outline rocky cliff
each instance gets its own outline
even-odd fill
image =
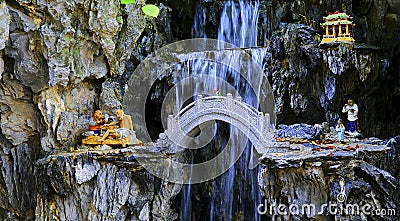
[[[322,151],[312,156],[305,154],[287,156],[283,158],[275,155],[267,155],[262,166],[259,181],[263,194],[266,198],[261,209],[264,214],[273,220],[299,220],[313,218],[317,220],[395,220],[399,216],[393,214],[399,204],[398,187],[399,176],[396,163],[389,167],[385,166],[393,157],[398,159],[398,138],[392,140],[388,146],[392,146],[387,151],[379,152],[366,148],[351,154],[344,152],[337,152],[331,153]],[[391,216],[388,208],[393,208]],[[339,195],[343,193],[344,199]]]
[[[38,161],[35,168],[36,181],[39,185],[36,209],[36,220],[143,220],[173,220],[177,218],[177,212],[171,209],[172,201],[181,190],[182,185],[163,182],[157,179],[145,171],[143,167],[135,160],[135,156],[129,151],[109,150],[109,151],[55,155]],[[136,150],[134,155],[139,156]]]
[[[222,1],[157,1],[161,12],[158,18],[146,17],[140,9],[144,3],[140,1],[132,5],[121,5],[119,0],[108,1],[100,0],[91,1],[83,0],[66,1],[54,0],[8,0],[0,2],[0,169],[0,217],[9,220],[99,220],[116,219],[137,220],[160,219],[171,220],[177,217],[177,211],[172,209],[172,200],[180,193],[181,186],[164,183],[132,165],[128,155],[118,158],[81,153],[68,155],[59,153],[77,147],[94,109],[102,109],[109,113],[121,107],[127,81],[138,64],[149,54],[167,43],[191,37],[192,29],[197,10],[204,10],[206,15],[204,29],[209,37],[216,38],[218,21],[222,8]],[[350,47],[343,45],[332,48],[320,48],[318,44],[320,32],[318,25],[326,11],[333,11],[339,7],[334,1],[273,1],[260,1],[259,45],[265,47],[264,70],[274,88],[279,123],[285,123],[333,121],[342,116],[340,112],[346,95],[353,95],[360,107],[360,124],[365,135],[386,138],[400,133],[399,117],[400,75],[399,17],[400,5],[397,1],[369,0],[340,1],[352,15],[357,25],[354,31],[355,40],[365,45]],[[350,160],[350,166],[341,167],[333,174],[323,166],[316,167],[311,164],[293,168],[276,168],[265,171],[262,176],[274,181],[275,188],[265,187],[270,181],[260,184],[266,197],[284,201],[280,189],[302,184],[305,190],[324,189],[319,192],[326,198],[334,197],[336,191],[328,189],[330,185],[337,185],[338,175],[350,170],[347,178],[359,186],[350,191],[352,197],[370,193],[370,197],[364,201],[385,201],[375,195],[398,188],[399,171],[392,162],[398,163],[398,145],[393,145],[391,151],[378,157],[371,162],[355,159]],[[171,86],[171,79],[165,78],[163,86],[152,92],[160,97],[166,96],[164,89]],[[318,174],[305,183],[297,178],[306,172]],[[149,106],[161,108],[157,100],[149,99]],[[280,179],[288,179],[287,183],[281,184]],[[288,202],[299,197],[293,195]],[[161,126],[153,129],[159,132]]]

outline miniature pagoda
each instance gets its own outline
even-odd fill
[[[352,17],[351,17],[344,12],[345,13],[342,13],[338,11],[337,11],[333,14],[329,14],[328,16],[324,17],[323,16],[324,21],[325,22],[320,25],[325,28],[325,35],[323,35],[323,38],[320,44],[338,43],[343,42],[348,43],[352,43],[355,41],[352,36],[351,34],[351,30],[354,25],[352,21]]]

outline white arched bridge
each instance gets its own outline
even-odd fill
[[[264,114],[253,107],[245,103],[240,97],[234,99],[231,93],[226,96],[218,96],[202,97],[200,94],[195,101],[184,108],[175,116],[169,115],[168,120],[166,134],[174,143],[178,144],[194,129],[198,126],[213,120],[218,120],[226,122],[234,126],[244,133],[256,148],[257,152],[262,153],[266,152],[267,148],[270,147],[273,142],[274,136],[274,126],[270,121],[270,116],[268,113]]]

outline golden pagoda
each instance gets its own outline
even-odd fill
[[[352,36],[350,32],[352,32],[350,30],[354,25],[352,21],[352,17],[351,17],[344,12],[345,13],[339,13],[341,12],[337,11],[333,14],[329,14],[328,16],[324,17],[323,16],[324,22],[325,23],[319,24],[325,29],[325,33],[322,40],[320,44],[323,44],[339,42],[353,43],[355,41]]]

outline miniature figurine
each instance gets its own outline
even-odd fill
[[[121,139],[126,138],[131,138],[131,142],[128,143],[136,143],[136,137],[133,128],[132,120],[130,115],[127,115],[120,109],[115,112],[117,118],[116,121],[114,121],[108,124],[103,125],[106,126],[111,126],[115,125],[119,126],[119,128],[113,129],[108,129],[106,132],[98,141],[102,141],[106,140],[108,136],[113,136],[113,137]],[[125,145],[123,142],[123,146],[126,146]]]
[[[220,89],[214,89],[214,92],[215,96],[222,96],[219,90]]]
[[[348,131],[352,133],[353,133],[357,132],[357,128],[358,112],[358,107],[350,97],[348,100],[348,103],[344,105],[342,112],[345,113],[347,113],[348,119]]]
[[[344,136],[345,128],[343,124],[341,119],[339,119],[337,123],[336,130],[338,134],[338,136],[337,140],[341,142],[345,141],[344,140]]]
[[[108,123],[108,115],[103,116],[103,114],[100,110],[96,110],[93,115],[89,123],[89,127],[88,128],[90,135],[100,135],[101,127],[102,124]]]

